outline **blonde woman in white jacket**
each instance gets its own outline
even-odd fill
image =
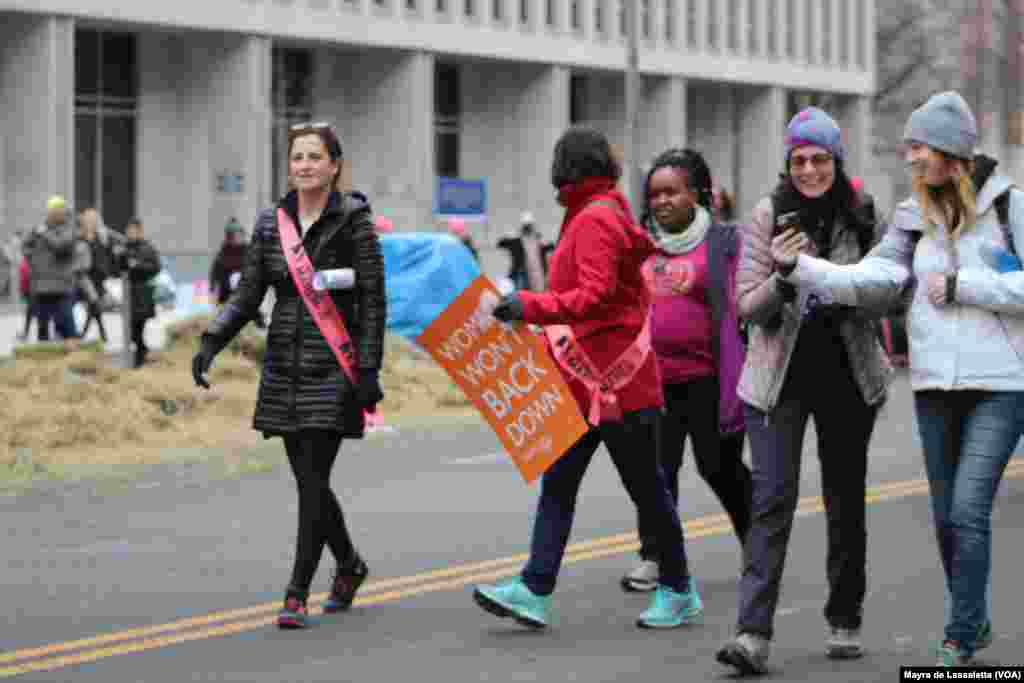
[[[972,156],[977,136],[975,119],[962,97],[952,92],[935,95],[911,115],[906,128],[907,159],[913,178],[914,196],[899,206],[881,243],[858,265],[838,266],[800,253],[806,244],[802,235],[780,234],[771,248],[790,282],[841,304],[867,306],[898,299],[900,292],[916,281],[908,316],[911,383],[930,487],[936,533],[950,601],[943,643],[938,649],[940,667],[970,665],[976,652],[992,643],[987,594],[990,574],[992,505],[1005,468],[1022,432],[1024,415],[1024,277],[1013,246],[1024,245],[1024,194],[1006,178],[993,173],[997,162],[985,156]]]

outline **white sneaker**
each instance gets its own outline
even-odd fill
[[[726,643],[716,654],[716,660],[722,664],[734,667],[742,675],[755,675],[765,673],[768,657],[770,653],[771,644],[768,639],[760,635],[748,633],[740,633],[737,637]]]
[[[654,591],[657,587],[660,574],[658,563],[648,560],[641,560],[636,567],[622,577],[621,582],[622,588],[628,592],[649,592]]]
[[[826,632],[826,655],[832,659],[855,659],[863,656],[863,649],[860,636],[860,629],[837,628],[829,626]]]

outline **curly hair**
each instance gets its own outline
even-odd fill
[[[644,196],[648,195],[651,179],[658,170],[665,168],[671,168],[685,172],[689,189],[696,193],[698,204],[709,210],[712,206],[712,176],[706,161],[701,153],[689,148],[671,148],[657,156],[654,160],[644,182]],[[645,224],[650,217],[650,210],[645,200],[642,219]]]
[[[616,181],[620,178],[622,171],[621,163],[617,160],[607,137],[597,129],[587,126],[577,125],[569,128],[560,138],[555,145],[551,169],[551,182],[556,189],[577,183],[587,177],[606,177]]]

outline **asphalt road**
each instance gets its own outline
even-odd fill
[[[322,618],[307,632],[280,632],[271,625],[290,571],[296,504],[288,467],[229,481],[209,481],[200,470],[158,470],[126,491],[104,495],[77,484],[0,500],[0,512],[7,528],[0,602],[7,618],[0,632],[0,678],[39,681],[179,683],[185,681],[680,681],[729,679],[729,673],[714,662],[713,652],[733,632],[739,550],[720,508],[688,460],[682,476],[680,513],[687,525],[687,550],[707,608],[704,625],[666,632],[640,631],[633,625],[647,598],[621,593],[617,580],[635,560],[634,513],[606,456],[595,459],[582,490],[570,553],[555,598],[557,623],[547,632],[531,632],[482,612],[469,597],[473,584],[515,574],[526,550],[536,487],[525,486],[486,429],[477,426],[409,431],[344,445],[333,480],[359,547],[373,575],[350,614]],[[811,429],[805,452],[801,512],[790,547],[769,678],[776,680],[896,681],[900,665],[929,664],[943,625],[943,588],[908,389],[901,377],[880,420],[871,452],[869,507],[869,594],[865,607],[865,659],[837,664],[823,657],[823,623],[825,525],[818,500],[819,472]],[[993,618],[998,639],[984,657],[986,664],[1023,664],[1017,638],[1024,625],[1024,592],[1018,587],[1024,537],[1024,458],[1012,461],[994,513]],[[326,558],[313,590],[326,591],[330,565]]]

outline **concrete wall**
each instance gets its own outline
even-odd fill
[[[9,230],[26,229],[41,222],[45,216],[46,198],[52,194],[64,195],[70,204],[74,195],[74,167],[73,92],[74,70],[73,21],[64,18],[0,14],[0,99],[4,104],[4,114],[0,126],[0,132],[6,139],[2,167],[5,212],[4,221]]]
[[[736,141],[737,129],[735,87],[728,84],[690,81],[687,88],[688,112],[688,145],[702,153],[710,168],[715,182],[735,196],[738,189]]]
[[[755,88],[750,87],[738,89],[736,102],[738,128],[736,153],[737,157],[736,199],[738,211],[737,221],[747,222],[756,203],[774,188],[783,165],[786,93],[782,87]]]
[[[417,0],[418,9],[406,11],[404,0],[395,0],[385,10],[374,6],[370,0],[317,2],[302,0],[179,0],[170,3],[159,0],[0,0],[0,8],[151,26],[204,30],[415,51],[443,50],[450,55],[528,61],[566,66],[621,70],[625,63],[622,39],[617,34],[617,16],[610,1],[604,22],[613,30],[604,35],[588,30],[576,31],[568,28],[568,0],[556,1],[557,22],[553,28],[538,22],[544,3],[532,0],[533,21],[524,27],[518,23],[516,3],[506,0],[507,20],[493,23],[488,2],[480,2],[476,18],[467,18],[458,10],[463,3],[449,0],[449,14],[436,16],[434,0]],[[666,43],[663,29],[656,20],[650,39],[641,40],[641,69],[648,74],[669,74],[753,84],[787,83],[792,87],[811,90],[868,93],[874,89],[873,31],[867,31],[864,40],[870,60],[863,68],[809,64],[797,57],[759,58],[743,45],[737,50],[690,49],[687,42]],[[706,32],[709,12],[717,12],[721,35],[718,44],[722,47],[727,15],[721,0],[701,0],[701,30]],[[874,0],[849,0],[851,7],[866,17],[866,26],[873,26]],[[585,2],[582,11],[585,25],[592,23],[593,3]],[[682,35],[683,4],[677,3],[677,35]]]
[[[495,63],[467,63],[460,64],[463,105],[460,163],[462,177],[487,179],[489,213],[487,223],[471,225],[470,229],[481,251],[481,259],[485,272],[504,274],[508,264],[506,253],[493,248],[501,236],[518,234],[520,213],[527,210],[535,215],[538,229],[546,240],[556,240],[563,211],[554,200],[554,192],[550,184],[550,166],[554,144],[569,124],[569,73],[561,67],[526,66]]]
[[[251,225],[259,208],[269,204],[270,143],[269,82],[270,44],[263,38],[198,34],[189,36],[145,35],[139,40],[140,92],[138,123],[138,212],[146,224],[148,236],[164,251],[204,254],[214,250],[223,237],[223,226],[231,215],[246,225]],[[219,192],[217,176],[225,174],[242,176],[242,192]]]

